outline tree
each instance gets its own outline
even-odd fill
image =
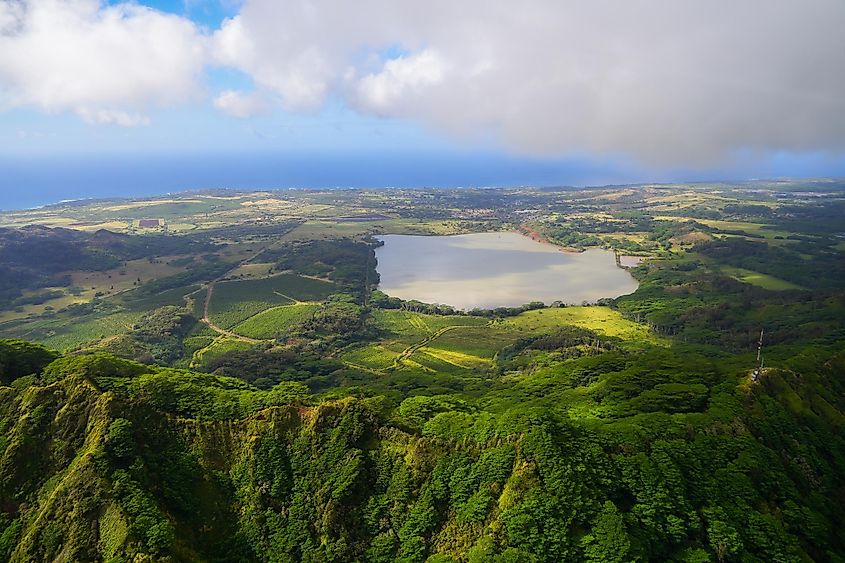
[[[612,501],[606,501],[596,519],[594,520],[591,533],[583,537],[582,541],[587,562],[600,563],[623,563],[629,561],[630,540],[626,530],[623,518]]]

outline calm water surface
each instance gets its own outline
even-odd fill
[[[518,306],[531,301],[542,301],[547,304],[557,301],[572,304],[628,294],[637,289],[637,283],[628,272],[616,266],[613,251],[592,249],[582,253],[567,253],[551,245],[536,242],[520,234],[509,232],[447,236],[385,235],[380,238],[386,243],[376,251],[381,282],[379,289],[389,295],[409,300],[414,299],[424,302],[447,304],[462,309]]]

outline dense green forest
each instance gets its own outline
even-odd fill
[[[842,545],[841,477],[845,472],[842,381],[845,357],[837,347],[812,347],[795,354],[756,385],[737,384],[736,369],[694,350],[648,350],[631,357],[613,350],[572,360],[564,367],[509,386],[494,385],[485,401],[464,400],[454,395],[412,396],[393,408],[383,396],[318,399],[304,385],[290,380],[263,392],[238,379],[144,365],[102,354],[59,357],[36,345],[2,342],[2,374],[12,385],[1,390],[2,447],[0,497],[4,511],[0,549],[3,557],[17,561],[74,560],[134,560],[141,553],[154,560],[260,561],[394,560],[547,561],[712,561],[841,561]],[[554,387],[585,387],[593,388],[606,415],[580,421],[557,411]]]
[[[0,325],[0,561],[182,561],[631,562],[845,562],[845,230],[841,195],[803,200],[789,190],[830,189],[826,184],[749,191],[709,187],[689,191],[647,189],[393,192],[393,200],[365,193],[301,194],[304,203],[342,219],[284,217],[265,223],[218,224],[180,234],[83,232],[35,227],[0,231],[7,319]],[[394,298],[378,290],[377,235],[382,232],[446,233],[501,228],[523,228],[567,247],[600,246],[645,259],[629,269],[640,285],[630,295],[577,306],[527,305],[470,311]],[[346,220],[362,211],[383,213],[371,222]],[[22,302],[44,292],[53,309]],[[762,370],[755,356],[761,329],[765,330]],[[75,284],[92,295],[84,300],[65,289]],[[677,207],[666,210],[667,192]]]

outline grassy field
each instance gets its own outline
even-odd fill
[[[721,231],[742,231],[753,237],[766,239],[767,242],[782,242],[775,237],[784,238],[794,233],[786,231],[774,229],[769,224],[743,221],[739,221],[708,219],[703,219],[697,218],[695,221]],[[655,219],[671,220],[674,221],[692,221],[687,217],[665,216],[659,216]]]
[[[457,220],[388,219],[387,220],[352,222],[348,222],[328,220],[311,220],[304,223],[283,237],[284,241],[301,241],[347,237],[357,237],[370,233],[396,234],[437,235],[448,235],[468,233],[476,230],[470,222]]]
[[[456,315],[448,316],[430,315],[397,310],[384,310],[378,309],[372,312],[372,317],[377,327],[385,332],[385,340],[346,352],[343,356],[345,362],[371,369],[379,370],[391,367],[398,367],[397,360],[404,355],[403,365],[425,370],[442,368],[448,371],[453,371],[457,368],[465,370],[465,365],[477,366],[486,361],[476,357],[460,364],[443,361],[443,357],[449,356],[450,352],[441,350],[437,344],[444,337],[454,331],[481,329],[489,323],[486,318]],[[423,344],[429,340],[433,341],[427,346]]]
[[[345,237],[355,237],[360,236],[372,231],[372,223],[367,222],[355,223],[340,223],[329,221],[307,221],[282,237],[282,241],[304,241],[336,238]]]
[[[52,318],[43,318],[17,325],[12,325],[7,329],[0,330],[0,336],[5,337],[23,338],[41,343],[50,348],[60,351],[72,350],[82,345],[107,337],[112,336],[126,332],[138,319],[142,313],[138,312],[123,311],[109,314],[93,314],[82,317],[76,317],[62,314]]]
[[[801,286],[769,275],[741,268],[722,266],[721,271],[737,280],[757,286],[766,289],[779,291],[783,290],[798,289],[802,289]]]
[[[228,329],[238,326],[249,318],[271,308],[303,301],[317,301],[323,299],[333,292],[336,287],[332,283],[291,274],[284,274],[261,279],[221,282],[216,285],[209,309],[209,316],[215,324]]]
[[[194,350],[192,365],[198,369],[206,369],[213,362],[229,352],[238,351],[243,351],[251,349],[254,345],[243,341],[226,338],[217,338],[204,347]],[[193,344],[200,344],[198,341]]]
[[[450,326],[482,326],[488,323],[486,318],[457,315],[444,316],[423,314],[397,310],[387,310],[379,309],[372,312],[372,316],[378,327],[403,340],[408,339],[420,339],[441,329]]]
[[[271,339],[278,338],[288,333],[291,328],[309,319],[319,307],[318,303],[301,302],[276,307],[256,314],[234,328],[232,332],[248,337],[258,339]]]
[[[99,272],[71,272],[72,288],[44,288],[64,294],[39,304],[27,305],[13,310],[0,311],[0,322],[40,315],[48,311],[61,309],[77,303],[86,303],[97,297],[107,297],[130,291],[136,287],[138,279],[144,282],[182,272],[186,268],[169,265],[168,261],[174,257],[165,257],[155,260],[142,259],[130,261],[121,267]]]
[[[185,305],[187,295],[196,295],[201,286],[195,284],[166,290],[152,295],[137,295],[132,292],[128,292],[120,296],[117,301],[131,310],[140,312],[147,311],[168,305],[181,306]]]
[[[571,325],[595,331],[606,336],[617,337],[632,343],[645,342],[656,344],[664,343],[663,339],[651,331],[644,325],[627,320],[618,312],[607,307],[597,306],[571,307],[542,309],[526,312],[518,316],[503,320],[499,325],[503,328],[527,335],[552,331],[559,326]]]
[[[216,338],[213,336],[192,336],[185,339],[183,343],[187,354],[191,355],[197,351],[207,347],[211,345]]]
[[[419,349],[412,357],[416,361],[425,364],[431,359],[436,360],[444,371],[455,371],[455,367],[461,370],[472,370],[485,369],[489,367],[490,363],[488,359],[475,355],[457,351],[449,350],[434,346],[426,346]]]
[[[607,307],[592,306],[542,309],[525,312],[520,315],[491,323],[486,318],[469,316],[437,316],[394,310],[375,310],[372,318],[386,334],[385,340],[348,351],[342,357],[347,363],[375,370],[383,370],[393,367],[458,374],[483,371],[491,367],[495,357],[500,350],[522,338],[553,332],[559,327],[571,325],[589,329],[603,335],[623,339],[627,346],[637,347],[644,343],[665,344],[665,340],[652,332],[645,326],[625,319],[617,312]]]
[[[271,263],[248,263],[240,266],[228,274],[228,277],[233,278],[248,278],[250,279],[266,277],[275,265]]]
[[[500,349],[513,343],[521,336],[515,332],[505,329],[499,325],[480,327],[470,327],[458,329],[447,332],[429,344],[429,348],[449,354],[461,354],[475,358],[481,361],[490,361]]]
[[[343,360],[351,364],[370,369],[381,370],[391,367],[398,356],[399,352],[390,349],[389,345],[378,343],[348,351],[342,357]]]

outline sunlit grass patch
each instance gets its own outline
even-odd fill
[[[393,365],[394,361],[398,356],[400,352],[391,350],[379,344],[375,344],[351,350],[343,354],[342,359],[350,363],[355,364],[374,369],[384,369]]]
[[[737,280],[757,286],[766,289],[780,291],[780,290],[803,289],[798,285],[775,277],[770,275],[754,271],[736,267],[722,267],[721,271]]]
[[[50,348],[60,351],[67,351],[101,339],[123,333],[130,329],[143,313],[137,312],[117,312],[102,314],[93,314],[81,317],[68,314],[61,314],[51,318],[41,318],[28,322],[10,325],[1,332],[0,336],[8,337],[23,338],[41,343]]]
[[[412,360],[407,360],[423,366],[438,373],[463,373],[469,368],[446,361],[437,355],[428,352],[424,347],[413,353]]]
[[[479,317],[456,315],[431,315],[399,310],[380,310],[373,311],[372,317],[380,328],[402,338],[417,338],[421,339],[444,328],[452,326],[482,326],[488,323],[487,319]]]
[[[647,326],[625,319],[619,312],[604,306],[550,308],[528,311],[517,316],[506,319],[499,324],[503,327],[520,332],[526,335],[547,332],[554,330],[561,326],[570,325],[591,330],[603,335],[631,341],[642,341],[654,343],[658,343],[664,340],[649,330]]]
[[[213,362],[229,352],[249,350],[255,346],[251,343],[228,338],[219,338],[212,342],[208,347],[200,349],[194,354],[194,359],[196,367],[203,369],[209,367]]]
[[[426,346],[418,350],[414,357],[415,358],[421,353],[436,358],[441,361],[456,367],[466,369],[482,369],[490,366],[490,361],[488,359],[457,351],[449,350]]]
[[[284,274],[262,279],[220,282],[216,285],[209,308],[209,316],[214,323],[226,328],[231,328],[268,309],[282,305],[290,304],[296,301],[314,301],[323,299],[333,292],[336,287],[332,283],[290,274]]]
[[[519,338],[519,334],[514,331],[503,330],[497,326],[492,326],[459,328],[445,333],[430,343],[432,347],[449,352],[455,352],[485,359],[491,359],[504,347],[513,343]]]
[[[277,338],[285,334],[293,327],[309,319],[320,306],[316,303],[295,303],[295,304],[279,306],[254,315],[233,329],[234,333],[253,338],[262,339]]]

